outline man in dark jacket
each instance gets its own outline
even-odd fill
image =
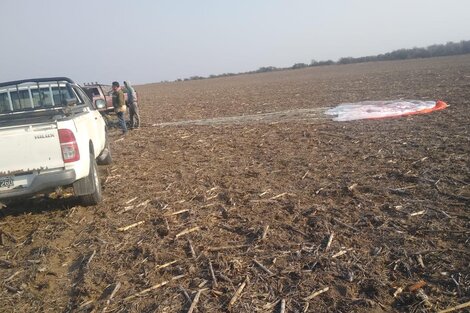
[[[126,124],[124,114],[126,111],[126,106],[124,94],[120,87],[119,83],[115,80],[112,84],[113,93],[112,94],[112,101],[114,109],[118,117],[119,123],[120,126],[123,134],[126,134],[128,130]]]

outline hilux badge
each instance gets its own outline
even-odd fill
[[[34,136],[35,139],[42,139],[54,137],[54,134],[50,133],[51,134],[43,134]]]

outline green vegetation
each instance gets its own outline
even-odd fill
[[[449,42],[445,44],[437,45],[432,45],[426,48],[399,49],[391,52],[374,56],[370,56],[354,58],[350,57],[342,58],[338,60],[337,64],[342,64],[359,63],[376,61],[399,60],[434,57],[456,55],[466,54],[470,53],[470,40],[468,41],[462,41],[458,43]]]
[[[299,69],[309,67],[322,66],[340,64],[347,64],[380,61],[400,60],[446,56],[466,54],[470,54],[470,40],[465,41],[461,41],[457,43],[451,42],[444,44],[439,44],[433,45],[423,48],[401,49],[386,53],[373,56],[355,57],[345,57],[341,58],[336,62],[332,60],[320,61],[312,60],[310,64],[301,63],[297,63],[290,67],[284,68],[278,68],[271,66],[261,67],[257,70],[253,71],[238,73],[227,73],[216,75],[210,75],[209,77],[193,76],[189,78],[185,78],[184,81],[231,76],[245,74],[261,73],[293,69]],[[182,79],[178,79],[175,81],[182,81]]]

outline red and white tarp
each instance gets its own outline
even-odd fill
[[[400,117],[409,115],[430,113],[431,112],[444,109],[448,107],[446,103],[442,101],[397,100],[390,100],[386,101],[366,101],[355,103],[344,103],[326,111],[325,114],[336,116],[332,119],[335,121],[347,121],[363,119],[378,119],[394,117]]]

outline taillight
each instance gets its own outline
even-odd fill
[[[65,163],[74,162],[80,160],[80,158],[79,149],[74,135],[72,131],[68,129],[58,129],[59,137],[62,153],[63,159]]]

